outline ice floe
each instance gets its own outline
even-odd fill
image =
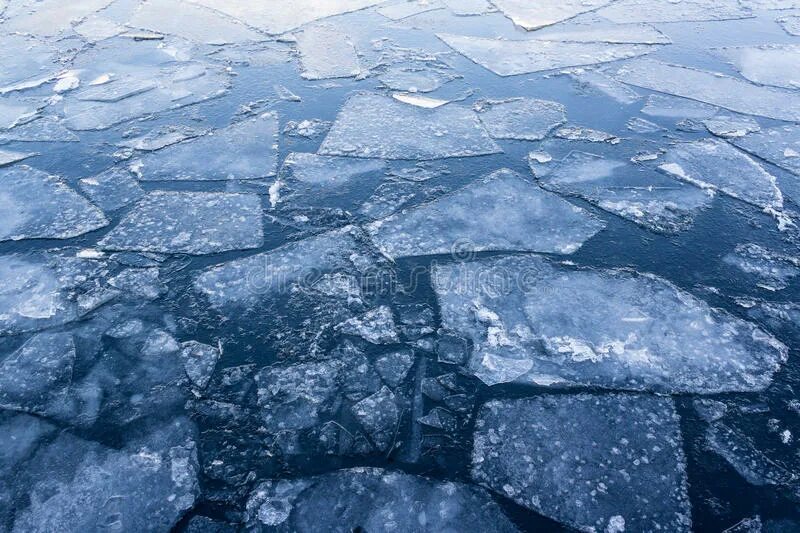
[[[762,45],[759,46],[722,48],[715,50],[716,54],[724,58],[733,64],[743,77],[755,83],[793,89],[800,89],[800,75],[797,71],[797,66],[800,62],[800,45]]]
[[[580,14],[594,10],[609,4],[611,0],[591,0],[585,1],[577,0],[555,1],[546,1],[535,4],[522,0],[493,0],[493,4],[517,25],[527,30],[534,30],[572,18]]]
[[[756,277],[759,281],[759,286],[771,291],[780,290],[786,287],[791,280],[800,274],[800,258],[771,251],[753,243],[747,244],[737,245],[733,251],[722,258],[724,262],[735,267],[744,273]]]
[[[789,171],[796,175],[800,176],[800,125],[788,125],[770,128],[747,134],[746,136],[734,139],[731,142],[740,148],[765,160]]]
[[[561,104],[552,101],[524,98],[499,101],[484,100],[477,103],[475,108],[481,121],[491,136],[496,139],[541,140],[555,128],[566,122],[566,108]]]
[[[323,23],[307,26],[296,36],[298,49],[300,54],[303,71],[302,75],[304,79],[315,80],[333,78],[353,77],[360,74],[361,69],[355,47],[353,43],[348,36],[330,25]]]
[[[143,196],[144,192],[136,180],[127,169],[119,167],[113,167],[97,175],[79,180],[79,185],[82,191],[98,206],[104,210],[111,211],[124,207],[138,200]]]

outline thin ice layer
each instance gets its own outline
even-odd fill
[[[507,169],[502,169],[429,203],[410,208],[368,225],[367,230],[383,253],[392,258],[442,254],[461,254],[482,251],[531,251],[566,254],[572,253],[603,228],[604,224],[585,211],[525,180],[522,176]]]
[[[731,141],[735,145],[744,150],[791,172],[796,175],[800,176],[800,125],[787,125],[762,130]]]
[[[502,152],[500,148],[489,136],[474,113],[469,109],[454,105],[447,105],[434,109],[427,109],[402,103],[394,99],[372,93],[357,93],[349,98],[339,113],[335,122],[318,151],[320,155],[338,155],[368,158],[425,160],[442,158],[475,156]]]
[[[553,264],[537,256],[520,256],[436,266],[432,278],[440,303],[443,326],[473,340],[474,348],[468,370],[489,385],[510,382],[569,387],[592,386],[613,389],[702,394],[763,390],[787,356],[787,347],[754,325],[712,307],[659,277],[622,270],[575,269]]]
[[[263,234],[260,198],[253,194],[197,192],[153,192],[140,201],[111,232],[100,241],[99,245],[106,249],[143,251],[169,253],[206,254],[235,250],[258,248],[263,242]]]
[[[778,88],[758,86],[735,78],[692,68],[672,65],[654,60],[644,58],[629,62],[619,69],[616,76],[620,81],[636,86],[695,100],[742,113],[789,121],[800,121],[800,96],[797,92]]]
[[[83,178],[78,182],[81,189],[95,204],[107,211],[117,210],[138,200],[143,196],[144,192],[136,180],[126,168],[114,167],[92,177]]]
[[[560,22],[574,17],[582,13],[591,11],[608,4],[612,0],[548,0],[534,3],[526,0],[493,0],[493,4],[503,12],[516,25],[529,31]]]
[[[479,118],[491,136],[496,139],[541,140],[555,128],[566,122],[566,108],[561,104],[551,101],[529,98],[519,98],[502,101],[481,101],[476,106]]]
[[[102,211],[97,208],[59,179],[36,169],[23,165],[0,169],[0,182],[4,185],[0,191],[0,241],[45,238],[63,239],[75,237],[105,227],[109,223]]]
[[[352,77],[358,75],[361,70],[355,47],[349,37],[330,24],[316,24],[305,28],[296,35],[297,47],[301,57],[301,62],[303,69],[302,78],[312,80]]]
[[[278,119],[276,113],[268,112],[254,118],[243,120],[209,134],[187,140],[150,153],[135,161],[131,166],[139,175],[140,179],[145,181],[198,180],[256,179],[275,175],[278,155],[277,137],[278,133]]]
[[[761,45],[757,46],[723,48],[714,51],[720,56],[732,63],[742,76],[755,83],[793,89],[800,88],[800,68],[800,45]]]
[[[694,187],[674,181],[656,172],[624,160],[608,158],[584,152],[571,152],[550,172],[537,179],[544,188],[562,194],[579,196],[603,209],[657,232],[676,233],[691,227],[696,212],[710,204],[712,196]]]
[[[621,0],[613,3],[597,11],[598,15],[616,23],[655,22],[690,22],[740,19],[752,16],[751,12],[735,0],[683,0],[679,1],[663,0]]]
[[[638,395],[598,395],[583,394],[551,396],[513,400],[492,400],[482,407],[477,418],[472,457],[472,477],[478,482],[521,505],[582,531],[658,531],[687,532],[691,530],[690,505],[687,490],[686,468],[678,417],[672,399]]]
[[[651,52],[656,48],[652,45],[638,44],[620,44],[596,42],[567,42],[540,40],[512,40],[477,37],[439,33],[438,37],[454,50],[487,69],[501,76],[509,76],[570,67],[597,64],[637,57]]]
[[[785,288],[792,279],[800,275],[800,259],[764,248],[754,243],[736,245],[734,250],[723,257],[724,262],[738,269],[744,273],[754,277],[758,280],[758,286],[773,291]]]
[[[668,149],[662,160],[659,169],[675,177],[702,188],[714,190],[765,209],[781,210],[783,206],[783,196],[776,184],[776,179],[751,158],[728,143],[717,139],[702,139],[702,140],[675,144]]]

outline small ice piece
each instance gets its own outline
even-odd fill
[[[336,155],[368,158],[425,160],[453,157],[464,157],[500,153],[501,149],[489,136],[472,110],[456,105],[449,105],[434,109],[426,109],[408,105],[375,93],[357,93],[348,99],[318,152],[323,155]]]
[[[361,69],[354,44],[348,36],[329,24],[318,24],[304,27],[296,36],[297,47],[301,57],[301,62],[303,69],[302,78],[310,80],[353,77],[360,74]]]
[[[705,0],[683,0],[679,2],[675,2],[668,0],[620,0],[612,3],[596,12],[599,16],[616,23],[663,22],[692,22],[741,19],[751,17],[752,13],[736,0],[719,0],[712,2]]]
[[[338,326],[338,328],[343,334],[358,336],[373,344],[388,344],[395,343],[399,341],[397,330],[391,309],[387,306],[381,306],[363,314],[363,315],[349,319]]]
[[[65,239],[75,237],[105,227],[109,223],[104,213],[57,178],[23,164],[4,169],[0,169],[0,181],[3,185],[0,191],[0,241],[42,238]]]
[[[501,169],[460,189],[428,203],[413,207],[368,225],[367,230],[383,253],[391,258],[443,254],[461,255],[482,251],[533,251],[566,254],[572,253],[604,227],[604,223],[596,219],[584,210],[573,205],[554,194],[545,191],[508,169]]]
[[[611,134],[602,131],[578,126],[564,126],[555,131],[554,136],[562,139],[578,141],[595,142],[604,142],[612,144],[616,144],[620,142],[619,138]]]
[[[22,152],[12,151],[0,149],[0,167],[6,166],[29,158],[37,155],[37,153],[29,152]]]
[[[710,204],[712,196],[687,184],[679,183],[652,170],[623,160],[607,159],[599,155],[582,152],[571,152],[550,172],[538,178],[539,183],[546,189],[562,194],[579,196],[603,209],[657,232],[677,233],[690,227],[697,212]]]
[[[715,53],[733,64],[743,77],[755,83],[793,89],[800,88],[800,73],[797,68],[800,63],[800,45],[761,45],[757,46],[733,47],[716,49]]]
[[[710,118],[717,114],[719,110],[717,107],[706,104],[685,98],[678,97],[660,94],[652,94],[648,98],[644,106],[641,111],[645,115],[668,118],[701,120]]]
[[[679,419],[672,399],[651,396],[611,394],[603,395],[580,394],[535,397],[527,399],[490,401],[480,409],[476,423],[472,456],[472,477],[478,482],[521,505],[581,531],[619,532],[623,522],[625,530],[687,532],[691,531],[691,514]]]
[[[318,119],[305,119],[307,120],[295,121],[288,121],[285,126],[283,132],[286,136],[293,137],[315,138],[327,132],[333,123]]]
[[[184,141],[145,155],[131,164],[142,181],[195,180],[204,181],[209,180],[254,179],[272,176],[276,173],[278,150],[277,142],[278,130],[278,121],[276,113],[268,112],[254,118],[244,120],[202,136]]]
[[[109,285],[118,289],[129,293],[137,297],[152,300],[157,298],[167,292],[167,288],[159,278],[159,272],[158,268],[152,267],[147,268],[133,268],[124,270],[108,280]]]
[[[653,133],[661,131],[664,131],[664,128],[648,120],[638,117],[631,117],[626,123],[626,128],[634,132],[642,134],[645,133]]]
[[[746,81],[716,73],[682,66],[677,66],[651,59],[639,58],[620,67],[616,76],[618,80],[639,87],[695,100],[728,109],[735,112],[794,122],[800,121],[800,95],[795,91],[771,87],[758,86]]]
[[[469,357],[470,353],[468,342],[465,338],[448,333],[444,333],[437,339],[435,349],[439,363],[462,365],[466,363]]]
[[[112,211],[119,209],[139,200],[145,194],[136,180],[126,168],[113,167],[97,175],[79,180],[79,185],[82,191],[97,205],[103,210]]]
[[[777,21],[788,34],[795,36],[800,36],[800,15],[792,15],[788,16],[782,17]]]
[[[566,109],[562,104],[551,101],[528,98],[517,98],[503,101],[484,100],[479,101],[474,108],[478,113],[479,118],[494,139],[541,140],[555,128],[566,122]]]
[[[137,7],[127,24],[130,27],[143,29],[163,34],[170,34],[201,43],[216,45],[252,41],[264,41],[267,37],[249,28],[240,22],[230,19],[211,10],[178,0],[149,0]]]
[[[437,70],[421,67],[411,67],[396,65],[388,66],[386,71],[379,75],[378,78],[385,87],[394,90],[415,93],[424,93],[431,92],[441,87],[441,85],[450,79]]]
[[[779,126],[751,133],[741,138],[732,139],[732,143],[744,150],[771,163],[783,168],[800,177],[800,125],[788,125],[786,126]]]
[[[595,10],[608,4],[612,0],[547,0],[534,3],[524,0],[492,0],[494,5],[516,25],[530,31],[554,24],[574,17],[583,13]]]
[[[263,234],[260,198],[254,194],[198,192],[152,192],[136,204],[117,226],[99,242],[99,246],[108,250],[142,251],[168,253],[184,253],[198,255],[257,248],[263,244]]]
[[[388,387],[383,386],[379,391],[365,398],[352,406],[353,415],[367,433],[378,450],[388,451],[393,442],[396,433],[400,415],[395,395]]]
[[[468,524],[470,529],[487,533],[515,533],[519,530],[503,513],[500,507],[485,490],[468,484],[453,482],[444,482],[399,472],[361,467],[333,472],[314,477],[286,480],[265,481],[255,486],[246,504],[245,514],[247,529],[257,531],[265,527],[291,530],[298,533],[314,533],[320,531],[395,531],[400,532],[423,531],[437,532],[460,531]]]
[[[513,256],[435,266],[432,276],[440,307],[443,327],[469,338],[474,345],[468,370],[489,385],[513,381],[527,384],[600,387],[610,389],[705,394],[764,390],[787,357],[787,347],[751,323],[714,308],[657,276],[621,270],[578,269],[554,264],[538,256]]]
[[[779,211],[783,208],[783,196],[776,183],[776,179],[751,158],[728,143],[717,139],[703,139],[697,141],[678,143],[668,148],[658,169],[672,176],[701,188],[717,191],[764,209]]]
[[[414,363],[414,356],[413,351],[409,348],[405,348],[382,355],[375,360],[375,368],[385,383],[391,387],[396,387],[404,381]]]
[[[727,139],[742,137],[750,133],[760,131],[760,126],[755,120],[750,117],[744,116],[736,116],[728,114],[719,114],[703,121],[703,123],[706,127],[713,135]]]
[[[404,93],[393,93],[392,96],[394,99],[407,104],[428,109],[434,109],[449,103],[450,101],[412,94]]]
[[[753,275],[759,279],[759,286],[771,290],[779,290],[785,288],[791,280],[800,274],[800,259],[793,256],[773,252],[753,243],[737,245],[734,251],[723,257],[724,262],[737,268],[747,274]]]
[[[215,347],[195,341],[182,342],[180,355],[183,360],[185,372],[194,385],[201,389],[205,388],[210,380],[215,367],[220,357],[221,353],[219,349]]]
[[[579,66],[597,64],[632,58],[650,53],[657,48],[653,45],[635,44],[619,44],[595,42],[564,42],[533,39],[525,40],[512,40],[477,37],[439,33],[438,37],[454,50],[487,69],[501,76],[509,76]]]
[[[75,356],[75,348],[72,335],[65,333],[40,333],[35,335],[15,351],[5,356],[0,363],[0,408],[18,410],[43,415],[47,415],[51,409],[58,408],[58,403],[64,401],[72,380],[72,373]]]

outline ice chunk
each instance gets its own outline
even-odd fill
[[[682,0],[677,2],[668,0],[620,0],[598,10],[597,15],[617,23],[654,22],[687,22],[740,19],[752,16],[751,12],[735,0]]]
[[[737,116],[720,114],[708,119],[704,120],[703,123],[710,132],[718,137],[729,138],[735,138],[742,137],[750,133],[760,131],[760,126],[756,121],[749,117],[745,116]]]
[[[124,270],[108,280],[109,285],[138,297],[150,300],[155,299],[167,292],[167,288],[159,278],[159,272],[158,268],[152,267],[147,268],[133,268]]]
[[[301,61],[303,69],[302,78],[312,80],[350,77],[357,76],[361,70],[355,47],[349,37],[330,24],[318,24],[305,27],[296,37],[298,50],[301,56]]]
[[[496,139],[541,140],[552,130],[566,121],[566,110],[564,106],[556,102],[527,98],[518,98],[504,101],[494,101],[490,100],[478,102],[476,109],[482,122],[491,136]]]
[[[793,256],[773,252],[753,243],[749,243],[736,246],[735,250],[722,258],[724,262],[737,268],[747,274],[753,275],[759,279],[759,286],[771,290],[779,290],[785,288],[791,280],[800,274],[800,259]]]
[[[604,73],[594,70],[578,69],[569,70],[568,74],[574,78],[580,85],[590,87],[602,93],[623,104],[632,104],[643,97],[638,94],[628,86],[608,76]]]
[[[475,156],[502,152],[500,148],[488,135],[473,112],[466,108],[450,104],[437,109],[425,109],[401,103],[391,98],[372,93],[357,93],[348,99],[318,152],[324,155],[341,155],[370,158],[397,159],[430,159]]]
[[[185,127],[176,127],[159,128],[154,129],[143,135],[121,141],[116,145],[142,151],[155,151],[192,138],[208,133],[208,131]]]
[[[385,383],[391,387],[396,387],[404,381],[414,363],[413,351],[410,349],[403,349],[385,354],[376,359],[375,366],[377,371]]]
[[[4,98],[0,98],[0,134],[4,133],[2,130],[10,129],[17,125],[25,122],[36,116],[39,110],[39,106],[34,104],[34,102],[20,99]]]
[[[632,85],[699,101],[741,113],[788,121],[800,121],[800,96],[797,92],[778,88],[757,86],[745,81],[716,73],[680,66],[676,66],[650,59],[642,58],[627,63],[617,72],[617,79]]]
[[[177,180],[209,180],[256,179],[275,175],[277,164],[278,150],[277,146],[278,124],[277,114],[269,112],[254,118],[244,120],[212,133],[184,141],[146,155],[132,163],[132,167],[144,181]]]
[[[441,33],[436,35],[449,46],[474,62],[501,76],[508,76],[577,66],[597,64],[631,58],[649,53],[655,49],[653,45],[637,44],[621,44],[590,42],[585,43],[538,40],[512,40],[475,37]]]
[[[184,362],[184,367],[187,375],[194,385],[202,389],[206,387],[210,379],[221,353],[219,349],[212,346],[194,341],[182,342],[180,354]]]
[[[433,91],[439,88],[446,82],[451,79],[437,70],[423,67],[412,67],[396,65],[392,65],[384,72],[377,77],[381,83],[389,89],[414,93],[424,93]]]
[[[563,194],[579,196],[603,209],[657,232],[675,233],[686,229],[692,224],[695,213],[710,204],[712,196],[694,187],[679,183],[645,167],[632,164],[626,160],[613,159],[582,152],[571,152],[550,172],[538,178],[539,183],[546,189]]]
[[[286,136],[294,137],[315,138],[327,132],[333,123],[317,119],[305,119],[307,120],[295,121],[288,121],[285,126],[283,132]]]
[[[236,21],[199,6],[177,0],[150,0],[140,4],[127,24],[132,27],[144,29],[164,34],[176,35],[184,38],[202,43],[215,44],[221,44],[265,40],[265,36]]]
[[[788,125],[775,127],[752,133],[740,138],[733,139],[731,142],[740,148],[791,172],[796,175],[800,176],[800,125]]]
[[[487,0],[443,0],[444,3],[454,14],[462,16],[471,16],[484,14],[495,9],[493,5]]]
[[[256,486],[246,504],[247,525],[251,528],[269,527],[286,528],[299,533],[310,533],[322,530],[407,531],[454,531],[462,529],[467,524],[475,530],[490,533],[510,533],[519,531],[483,489],[460,483],[436,481],[399,472],[394,472],[373,468],[354,468],[303,479],[266,481]]]
[[[61,120],[53,116],[44,116],[19,125],[10,130],[0,130],[0,142],[78,142],[80,138],[64,126]]]
[[[687,490],[686,468],[678,417],[672,399],[638,395],[599,395],[581,394],[537,397],[528,399],[491,401],[481,408],[476,425],[472,458],[472,475],[475,480],[521,505],[581,531],[691,531],[690,505]]]
[[[776,184],[776,178],[766,171],[752,159],[726,142],[714,139],[702,140],[675,144],[667,150],[659,169],[677,178],[702,188],[718,191],[761,208],[779,211],[783,208],[783,196]]]
[[[29,152],[22,152],[12,151],[0,149],[0,167],[6,166],[17,162],[22,161],[38,154]]]
[[[576,141],[597,142],[606,142],[612,144],[616,144],[620,142],[620,138],[606,132],[589,128],[577,126],[564,126],[555,131],[554,136],[563,139]]]
[[[263,234],[260,198],[253,194],[194,192],[153,192],[137,203],[118,225],[100,241],[99,246],[111,250],[127,250],[172,253],[185,253],[198,255],[261,247],[263,240]]]
[[[783,29],[789,34],[795,36],[800,36],[800,15],[791,15],[777,19]]]
[[[47,415],[50,409],[57,408],[59,403],[63,402],[71,384],[73,367],[75,356],[75,348],[72,335],[65,333],[40,333],[35,335],[14,352],[5,356],[0,363],[0,408],[20,410],[42,415]]]
[[[353,415],[365,430],[377,448],[386,452],[393,443],[399,419],[399,411],[394,393],[388,387],[384,386],[379,391],[352,406]]]
[[[651,116],[681,119],[694,119],[699,120],[711,118],[718,112],[718,108],[692,100],[685,98],[659,94],[653,94],[648,97],[645,105],[642,109],[642,113]]]
[[[10,6],[4,14],[4,31],[21,33],[47,37],[53,37],[71,28],[71,24],[80,20],[108,6],[113,0],[77,0],[67,3],[56,0],[44,0],[31,5],[21,1]]]
[[[29,36],[16,34],[10,29],[8,23],[3,23],[3,34],[0,38],[0,62],[3,66],[0,76],[0,95],[13,91],[40,86],[53,78],[61,67],[56,63],[57,50],[50,45]]]
[[[533,4],[525,0],[493,0],[493,4],[517,25],[527,30],[533,30],[569,19],[583,13],[595,10],[608,4],[612,0],[549,0]]]
[[[435,109],[451,102],[445,100],[412,94],[400,93],[393,93],[392,96],[394,99],[407,104],[428,109]]]
[[[398,342],[399,340],[393,315],[391,309],[387,306],[380,306],[360,316],[351,318],[338,326],[341,332],[345,334],[359,336],[371,343],[376,344],[389,344]]]
[[[143,196],[144,192],[127,169],[117,167],[113,167],[97,175],[82,179],[78,182],[82,191],[97,205],[104,210],[111,211],[121,208],[138,200]]]
[[[367,230],[383,253],[392,258],[411,256],[446,254],[469,254],[479,251],[533,251],[568,254],[574,252],[587,240],[603,228],[604,224],[583,210],[525,180],[522,176],[503,168],[456,191],[426,204],[404,210],[396,214],[368,225]]]
[[[763,390],[786,357],[786,346],[752,324],[714,308],[656,276],[619,270],[576,269],[556,266],[536,256],[520,256],[436,266],[432,278],[441,309],[443,327],[471,339],[474,346],[469,369],[488,385],[511,381],[544,385],[581,386],[665,392],[708,393]]]
[[[793,89],[800,88],[800,75],[797,71],[797,66],[800,62],[800,45],[763,45],[759,46],[736,47],[717,49],[716,53],[733,64],[743,77],[755,83]]]
[[[109,222],[101,211],[57,178],[30,167],[19,165],[0,170],[0,181],[3,185],[0,195],[0,241],[40,238],[66,239],[87,233],[106,226]]]

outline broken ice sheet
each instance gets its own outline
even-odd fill
[[[380,250],[390,258],[443,254],[461,254],[482,251],[532,251],[567,254],[574,252],[587,240],[603,229],[604,224],[585,211],[527,181],[521,176],[507,169],[502,169],[429,203],[410,208],[368,225],[367,230]]]
[[[349,319],[336,327],[344,334],[358,336],[373,344],[389,344],[399,342],[396,325],[394,319],[391,309],[387,306],[381,306],[362,315]]]
[[[632,104],[643,97],[638,94],[628,86],[616,80],[597,70],[589,70],[580,68],[570,70],[566,73],[572,77],[582,86],[589,87],[602,93],[620,103],[625,104]]]
[[[576,269],[556,265],[536,256],[514,256],[434,267],[433,278],[445,327],[473,340],[474,348],[468,370],[489,385],[507,382],[528,383],[550,386],[592,386],[613,389],[656,391],[668,393],[708,393],[761,390],[767,387],[787,355],[787,347],[754,325],[712,307],[659,277],[622,270]]]
[[[221,351],[219,348],[195,341],[182,342],[180,355],[183,360],[185,372],[194,385],[201,389],[206,387],[210,379],[216,365],[221,355]]]
[[[206,180],[256,179],[275,175],[277,163],[278,148],[277,144],[278,128],[278,119],[276,113],[268,112],[256,117],[240,121],[218,130],[174,144],[142,156],[131,163],[131,167],[143,181]]]
[[[58,0],[44,0],[31,5],[26,2],[15,2],[11,3],[4,14],[4,31],[35,35],[42,37],[53,37],[70,29],[73,22],[77,23],[84,18],[107,7],[113,0],[78,0],[66,3]]]
[[[375,10],[386,18],[393,20],[400,20],[421,13],[437,9],[441,9],[441,5],[436,2],[430,2],[426,0],[401,0],[396,2],[387,4]]]
[[[597,143],[606,142],[606,143],[617,144],[622,140],[616,136],[606,132],[589,128],[578,126],[565,126],[559,128],[554,132],[554,136],[558,138],[575,141],[581,141]]]
[[[778,19],[778,22],[784,30],[789,34],[795,36],[800,36],[800,15],[792,15]]]
[[[779,211],[783,209],[783,196],[776,183],[776,179],[751,158],[726,142],[715,139],[705,139],[697,141],[677,143],[668,148],[658,168],[668,174],[701,188],[718,191],[766,210]]]
[[[24,123],[20,124],[9,130],[0,130],[0,142],[78,142],[80,138],[64,126],[61,120],[53,116],[43,116]]]
[[[56,177],[24,165],[16,165],[11,167],[0,169],[0,181],[3,185],[0,195],[0,241],[42,238],[65,239],[75,237],[105,227],[109,223],[103,212],[93,205]]]
[[[744,150],[791,172],[796,175],[800,176],[800,125],[787,125],[762,130],[758,132],[754,132],[740,138],[732,139],[732,143]]]
[[[188,127],[176,126],[168,126],[170,127],[156,128],[142,135],[126,139],[119,142],[117,146],[130,148],[141,151],[154,151],[203,134],[208,133],[207,131]]]
[[[541,140],[552,130],[566,121],[566,108],[560,103],[544,100],[528,98],[517,98],[501,101],[485,100],[479,101],[475,106],[479,118],[491,136],[496,139]]]
[[[788,121],[800,121],[800,94],[794,91],[777,88],[760,86],[731,77],[707,71],[681,66],[677,66],[646,58],[640,58],[627,63],[619,68],[616,76],[618,80],[636,86],[695,100],[741,113]]]
[[[443,0],[443,3],[455,14],[461,16],[471,16],[480,15],[496,9],[488,0]]]
[[[533,38],[554,41],[590,42],[597,42],[621,44],[626,43],[637,44],[671,44],[671,39],[649,24],[606,24],[594,23],[590,26],[578,25],[563,26],[559,25],[532,33]]]
[[[695,215],[699,210],[709,205],[712,199],[711,195],[690,185],[677,182],[654,171],[622,159],[610,158],[583,152],[571,152],[550,172],[538,178],[539,183],[546,189],[562,194],[579,196],[605,210],[632,221],[656,232],[677,233],[691,226]]]
[[[526,40],[513,40],[476,37],[439,33],[438,37],[454,50],[487,69],[501,76],[509,76],[557,69],[569,67],[596,64],[632,58],[652,52],[656,47],[652,45],[638,44],[621,44],[590,42],[563,42],[532,39]]]
[[[472,479],[519,504],[581,531],[658,531],[687,532],[691,530],[690,504],[687,491],[686,462],[683,452],[679,420],[672,399],[638,395],[598,395],[583,394],[550,396],[515,400],[494,400],[484,405],[478,413],[472,456]]]
[[[197,192],[154,192],[149,194],[133,207],[113,230],[99,242],[100,247],[111,250],[126,250],[171,253],[184,253],[198,255],[261,247],[263,240],[263,233],[260,198],[252,194]]]
[[[452,104],[435,109],[426,109],[405,104],[384,96],[372,93],[357,93],[348,98],[317,153],[324,155],[337,155],[369,158],[422,160],[455,157],[464,157],[500,153],[501,149],[489,136],[472,110]]]
[[[582,13],[592,11],[607,4],[612,0],[550,0],[534,3],[524,0],[493,0],[493,4],[498,8],[516,25],[530,31],[557,23],[574,17]]]
[[[462,483],[437,481],[400,472],[363,467],[333,472],[314,477],[289,480],[266,481],[258,484],[251,493],[246,505],[246,525],[254,530],[264,527],[284,529],[305,533],[327,530],[404,531],[456,531],[468,524],[470,528],[487,533],[512,533],[518,530],[484,489]]]
[[[369,436],[377,449],[387,451],[393,442],[397,429],[400,414],[395,395],[388,387],[383,386],[379,391],[354,404],[352,408],[353,415]]]
[[[349,37],[331,25],[322,23],[304,27],[296,36],[297,42],[297,47],[301,57],[301,63],[303,68],[302,77],[309,80],[352,77],[360,74],[361,69],[355,47]]]
[[[140,199],[144,192],[136,180],[126,168],[113,167],[95,176],[79,179],[79,185],[82,191],[97,205],[102,209],[108,211],[113,211],[121,208]]]
[[[640,112],[650,116],[680,119],[693,119],[698,120],[707,119],[712,117],[720,111],[717,107],[706,104],[685,98],[661,94],[651,94]]]
[[[164,34],[176,35],[196,42],[216,45],[252,41],[261,41],[267,38],[263,35],[249,28],[240,22],[229,18],[206,8],[179,0],[149,0],[138,6],[133,15],[127,23],[131,27],[149,30]]]
[[[0,149],[0,167],[6,166],[29,158],[38,154],[31,152],[24,152],[12,151]]]
[[[597,15],[616,23],[657,22],[690,22],[739,19],[751,17],[752,13],[735,0],[683,0],[679,1],[663,0],[619,0],[598,10]]]
[[[382,73],[378,77],[382,84],[388,88],[394,90],[416,93],[418,92],[423,93],[430,92],[440,88],[443,84],[453,79],[438,70],[422,67],[412,67],[400,65],[391,65]]]
[[[724,114],[719,114],[703,121],[703,123],[709,131],[716,136],[728,139],[742,137],[750,133],[760,131],[760,125],[753,119],[747,116]]]
[[[735,250],[723,257],[723,262],[733,266],[745,273],[755,276],[759,281],[759,286],[773,291],[785,288],[791,280],[800,274],[800,259],[790,255],[786,255],[768,250],[754,243],[749,243],[736,246]]]
[[[800,88],[800,73],[797,68],[800,63],[800,45],[762,45],[760,46],[736,47],[716,49],[715,53],[733,64],[743,77],[755,83],[793,89]]]

